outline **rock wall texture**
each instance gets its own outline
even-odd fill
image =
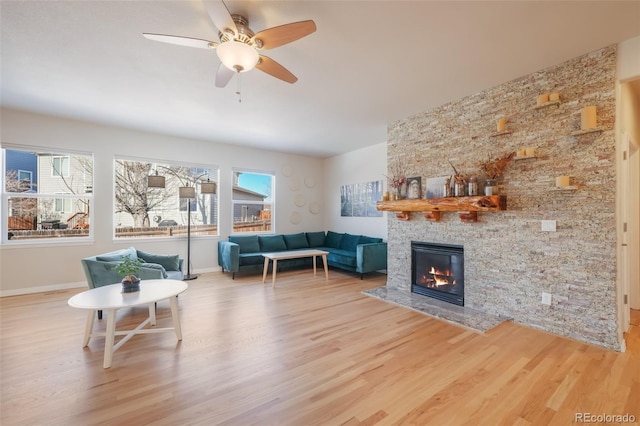
[[[465,252],[465,306],[510,318],[521,324],[620,351],[616,333],[615,130],[616,46],[611,46],[392,124],[388,128],[388,165],[400,164],[406,177],[421,176],[424,190],[426,179],[452,175],[451,162],[460,173],[478,175],[481,190],[485,179],[479,168],[479,161],[529,147],[535,148],[537,157],[511,161],[500,183],[500,193],[507,196],[507,211],[479,212],[477,223],[462,223],[455,212],[443,212],[441,222],[429,222],[419,213],[412,213],[410,221],[401,221],[388,212],[389,267],[387,287],[410,292],[410,244],[412,240],[463,245]],[[576,136],[571,133],[580,129],[581,109],[589,105],[597,106],[597,126],[603,131]],[[537,109],[535,100],[539,94],[560,93],[560,104]],[[559,191],[555,186],[555,176],[568,175],[576,189]],[[541,220],[557,220],[557,232],[541,232]],[[496,122],[501,117],[507,117],[506,129],[511,133],[496,136]],[[552,293],[552,305],[541,303],[542,292]]]

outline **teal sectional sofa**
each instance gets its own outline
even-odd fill
[[[304,232],[293,234],[229,236],[228,241],[218,241],[218,262],[224,272],[231,272],[234,279],[236,272],[247,271],[262,271],[264,264],[262,253],[277,252],[307,249],[311,248],[330,252],[327,256],[327,262],[329,266],[353,272],[360,273],[362,279],[365,273],[387,269],[387,243],[378,238],[345,233],[327,232]],[[280,260],[277,265],[282,269],[303,266],[311,266],[311,258]]]

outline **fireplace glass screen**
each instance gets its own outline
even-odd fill
[[[411,245],[412,265],[412,292],[459,305],[464,307],[464,252],[462,246],[440,244],[412,241]]]

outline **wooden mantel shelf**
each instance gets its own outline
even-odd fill
[[[463,222],[477,222],[477,212],[482,211],[493,211],[506,210],[506,196],[496,195],[489,196],[479,196],[453,197],[429,199],[403,200],[389,201],[379,201],[376,206],[377,210],[397,212],[396,217],[401,220],[410,220],[410,212],[424,212],[425,219],[432,221],[440,221],[440,212],[447,211],[453,211],[460,212],[459,215]]]

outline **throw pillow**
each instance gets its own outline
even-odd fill
[[[340,245],[340,248],[344,250],[352,251],[356,251],[356,248],[360,241],[360,237],[359,235],[355,235],[347,234],[345,233],[342,238]]]
[[[109,256],[98,256],[97,255],[96,260],[102,262],[121,262],[124,260],[125,256],[119,255],[111,255]]]
[[[260,253],[260,248],[257,235],[252,235],[250,236],[229,236],[228,241],[235,243],[239,245],[239,251],[241,254],[246,253]]]
[[[309,247],[323,247],[325,244],[325,235],[324,231],[319,231],[317,232],[307,232],[306,235],[309,245]]]
[[[146,263],[151,263],[160,265],[167,271],[177,271],[180,269],[179,262],[179,255],[170,255],[152,254],[137,250],[138,257]]]
[[[287,247],[284,239],[282,235],[275,235],[273,236],[262,236],[258,237],[261,252],[265,252],[286,251]]]
[[[297,234],[289,234],[283,236],[288,250],[294,249],[309,248],[309,243],[304,233],[299,233]]]
[[[325,240],[325,245],[328,247],[336,248],[340,248],[340,244],[343,237],[343,234],[336,233],[331,231],[328,231]]]
[[[129,248],[111,252],[96,256],[96,260],[100,261],[111,262],[121,262],[126,257],[131,258],[129,259],[136,260],[138,257],[135,248],[131,247]]]

